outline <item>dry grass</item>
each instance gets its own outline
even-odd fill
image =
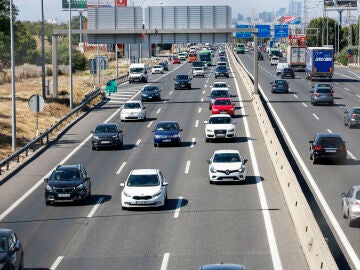
[[[36,113],[30,110],[28,103],[29,98],[33,95],[42,93],[41,76],[41,67],[33,67],[29,65],[25,65],[22,67],[17,68],[15,90],[16,88],[16,125],[17,143],[18,149],[34,138],[36,134]],[[11,84],[6,80],[2,85],[0,81],[0,160],[2,160],[12,153],[11,149],[12,135],[12,99]],[[69,84],[69,80],[68,76],[59,76],[58,90],[67,94],[55,100],[50,97],[47,100],[43,111],[39,113],[39,132],[42,133],[70,110],[68,105]],[[93,75],[88,72],[80,72],[73,75],[73,81],[74,105],[79,104],[83,99],[85,95],[93,90],[94,86],[99,86]],[[110,63],[110,67],[108,71],[103,72],[101,85],[104,85],[110,79],[114,79],[115,69],[115,63]],[[127,73],[127,65],[122,64],[119,73]],[[51,81],[52,77],[45,78]]]

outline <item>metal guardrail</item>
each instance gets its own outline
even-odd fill
[[[4,167],[7,172],[10,168],[10,164],[15,161],[19,164],[21,157],[24,153],[26,158],[30,151],[34,152],[42,146],[48,144],[50,141],[49,137],[53,131],[71,116],[83,108],[96,97],[101,94],[101,89],[97,88],[85,96],[81,104],[74,109],[70,112],[65,115],[43,133],[39,136],[27,144],[5,159],[0,162],[0,176],[2,173]]]

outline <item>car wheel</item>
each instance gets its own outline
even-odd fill
[[[154,143],[154,147],[158,147],[159,145],[156,143]]]
[[[317,158],[313,157],[313,164],[318,164],[319,163]]]
[[[348,158],[344,157],[340,159],[340,163],[342,164],[346,164],[347,160],[347,159]]]
[[[348,219],[349,216],[348,211],[344,211],[344,203],[342,203],[343,214],[343,218]]]
[[[205,142],[208,142],[206,143],[210,142],[210,139],[209,138],[205,138]]]
[[[122,210],[127,210],[127,207],[123,206],[122,205]]]
[[[96,147],[94,146],[92,146],[92,150],[96,150]]]
[[[47,206],[52,204],[51,203],[51,202],[46,200],[45,199],[45,203]]]
[[[318,104],[315,102],[313,102],[312,105],[315,106]]]
[[[354,227],[355,226],[355,222],[349,215],[349,227]]]
[[[180,139],[177,144],[178,147],[180,147],[182,143]]]
[[[211,180],[209,180],[210,185],[211,184],[213,184],[215,183]]]
[[[85,201],[89,201],[91,197],[91,184],[89,187],[89,191]]]

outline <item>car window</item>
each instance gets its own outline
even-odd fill
[[[95,132],[96,133],[113,133],[117,132],[117,129],[115,125],[100,125],[96,127]]]
[[[231,122],[231,118],[229,117],[212,117],[209,119],[209,123],[212,124],[230,124]]]
[[[9,250],[12,250],[15,246],[16,242],[16,238],[12,233],[10,234],[9,234],[7,238],[8,238],[8,244]]]
[[[360,200],[360,190],[357,190],[355,194],[355,198],[356,200]]]
[[[215,90],[211,92],[211,98],[227,97],[229,97],[228,91],[224,90],[223,91],[217,90]]]
[[[221,99],[219,100],[215,100],[214,104],[217,105],[231,105],[231,101],[227,99]]]
[[[136,103],[130,102],[132,103],[126,103],[124,104],[124,108],[129,109],[134,109],[142,107],[140,105],[140,103]]]
[[[179,128],[178,124],[174,123],[160,123],[159,125],[158,123],[156,130],[161,131],[175,131],[179,129]]]
[[[241,160],[240,156],[236,153],[217,153],[219,154],[215,154],[214,157],[213,162],[216,163],[222,163],[237,162],[241,162]]]
[[[188,79],[188,75],[177,75],[177,77],[175,78],[182,80],[187,80]]]
[[[360,114],[360,109],[354,109],[352,113],[355,114]]]
[[[214,83],[214,86],[212,87],[216,88],[220,88],[227,87],[226,83]]]
[[[318,144],[323,145],[325,147],[336,147],[340,145],[343,145],[343,142],[341,138],[339,137],[320,137],[318,141]]]
[[[318,88],[317,90],[316,88],[316,93],[331,93],[331,89],[327,88]]]
[[[158,88],[154,86],[148,86],[144,88],[143,91],[147,92],[151,92],[159,90],[158,89]]]
[[[0,253],[8,252],[7,251],[6,237],[4,236],[0,236]]]
[[[127,186],[135,187],[146,186],[157,186],[161,183],[159,183],[158,175],[154,174],[155,175],[130,175],[127,182]]]
[[[64,181],[68,181],[81,180],[80,172],[76,170],[66,170],[64,171],[54,171],[50,178],[50,180]]]
[[[218,66],[217,69],[220,70],[227,70],[227,67],[225,66]]]

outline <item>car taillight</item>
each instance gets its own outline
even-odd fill
[[[358,118],[358,115],[356,114],[352,114],[351,116],[351,120],[352,119],[354,120]]]
[[[323,148],[321,147],[323,146],[317,145],[315,147],[314,145],[314,150],[317,152],[321,152]]]
[[[278,87],[278,85],[277,84],[273,84],[273,88]]]
[[[346,150],[347,149],[343,146],[341,146],[337,149],[341,152],[342,152]]]
[[[329,96],[333,96],[333,93],[330,93]]]
[[[315,93],[314,96],[319,97],[320,95],[321,94]]]
[[[352,205],[356,205],[360,206],[360,201],[352,201]]]

